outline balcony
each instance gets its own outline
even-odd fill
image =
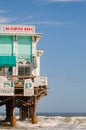
[[[43,77],[27,76],[12,76],[8,77],[8,81],[6,78],[2,81],[1,85],[2,84],[0,88],[0,97],[2,94],[2,96],[6,95],[4,96],[15,96],[13,95],[18,96],[37,96],[38,100],[39,98],[39,97],[47,95],[47,91],[48,87],[46,86],[48,86],[47,77]],[[8,90],[9,88],[9,92]]]

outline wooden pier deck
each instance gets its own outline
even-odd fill
[[[15,117],[14,112],[14,108],[16,108],[16,106],[19,110],[19,116],[21,117],[18,117],[22,120],[24,120],[26,118],[32,118],[33,122],[32,120],[32,123],[37,123],[36,111],[36,107],[38,100],[40,100],[41,97],[46,96],[48,91],[47,91],[48,89],[46,85],[41,85],[37,87],[34,87],[34,95],[32,96],[24,96],[24,79],[26,79],[30,78],[34,80],[35,77],[29,76],[30,77],[26,76],[13,76],[9,78],[17,78],[19,79],[15,81],[14,84],[14,96],[0,96],[0,106],[5,105],[6,107],[6,117],[5,121],[9,121],[11,125],[13,125],[16,123],[13,123],[14,118],[12,117]],[[36,121],[34,120],[33,119],[34,116],[36,119]],[[21,83],[17,81],[21,80]]]

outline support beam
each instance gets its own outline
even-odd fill
[[[20,117],[20,120],[24,120],[24,119],[29,117],[28,111],[28,107],[23,106],[23,107],[20,108],[20,115],[19,113]]]
[[[14,96],[13,99],[11,102],[11,116],[10,114],[11,118],[11,126],[15,126],[16,124],[16,116],[14,114],[14,108],[15,104],[14,106],[15,98]]]
[[[36,97],[34,97],[34,101],[33,110],[32,123],[33,124],[37,124],[38,123],[38,119],[36,115]]]
[[[6,117],[5,121],[8,122],[10,122],[11,126],[15,126],[16,124],[16,118],[14,114],[14,96],[13,99],[9,100],[6,104]]]
[[[32,118],[33,116],[33,106],[29,106],[29,118]]]
[[[24,113],[23,108],[20,108],[19,113],[19,118],[20,120],[24,120]]]
[[[6,105],[6,119],[4,119],[8,122],[11,122],[11,106],[10,102],[7,102]]]
[[[4,104],[9,102],[12,98],[13,97],[8,97],[7,99],[7,97],[0,102],[0,106],[4,105]]]

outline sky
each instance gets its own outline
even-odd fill
[[[0,0],[0,24],[18,24],[31,25],[35,25],[37,34],[38,33],[42,33],[43,34],[38,44],[38,49],[44,49],[45,51],[41,58],[41,76],[47,76],[48,78],[48,95],[44,97],[38,102],[37,107],[37,112],[77,112],[86,112],[86,0]]]

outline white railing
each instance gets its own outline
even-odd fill
[[[35,87],[44,86],[48,86],[48,78],[46,77],[38,77],[34,78],[34,85]]]
[[[0,76],[0,88],[2,88],[5,87],[7,83],[9,83],[8,87],[12,87],[10,85],[13,82],[13,84],[14,84],[14,82],[18,82],[20,84],[23,82],[24,83],[26,81],[26,78],[28,81],[31,80],[32,83],[32,82],[34,87],[39,87],[39,86],[46,86],[46,87],[48,86],[48,78],[47,77],[34,77],[34,78],[33,77],[28,77],[28,76],[13,76],[13,77],[8,77],[8,78],[6,76]],[[20,81],[19,77],[22,78]],[[3,84],[6,83],[6,84]],[[14,85],[13,86],[14,86]]]

